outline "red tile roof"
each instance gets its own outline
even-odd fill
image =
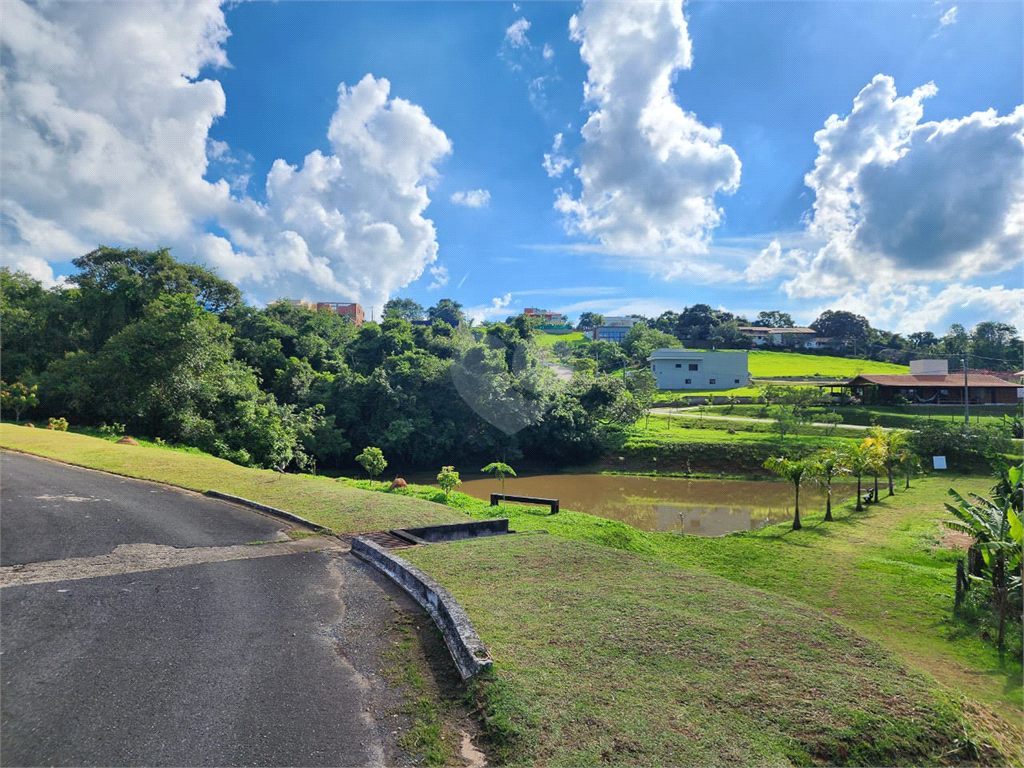
[[[961,372],[943,375],[881,374],[862,374],[847,382],[848,385],[869,383],[893,387],[928,387],[955,388],[964,386],[964,376]],[[991,375],[968,373],[968,387],[981,387],[1018,388],[1019,384],[1007,381]]]

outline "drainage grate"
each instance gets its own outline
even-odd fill
[[[408,548],[414,545],[387,531],[377,531],[368,533],[358,534],[363,538],[367,539],[387,549],[397,549]]]

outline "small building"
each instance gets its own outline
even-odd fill
[[[736,329],[744,335],[750,337],[755,347],[770,346],[781,346],[814,349],[829,348],[833,339],[818,336],[816,331],[808,327],[776,327],[740,326]]]
[[[572,330],[567,315],[538,308],[528,308],[522,313],[528,317],[540,319],[539,328],[547,330],[551,329],[560,330]]]
[[[649,357],[650,369],[656,378],[659,390],[694,390],[699,391],[732,389],[749,385],[748,353],[744,351],[716,352],[699,352],[675,348],[662,348],[654,351]]]
[[[318,311],[325,308],[341,316],[350,318],[355,325],[359,326],[364,322],[365,318],[363,308],[357,303],[317,302],[316,307]]]
[[[622,343],[630,329],[641,321],[632,317],[606,317],[603,325],[593,330],[592,335],[593,340],[597,341],[601,340]]]
[[[965,377],[962,372],[951,374],[861,374],[841,386],[866,404],[896,404],[900,403],[950,405],[963,405],[965,393]],[[1020,387],[1018,383],[1006,381],[995,376],[967,372],[966,383],[968,402],[975,405],[992,404],[1014,404],[1018,402]]]

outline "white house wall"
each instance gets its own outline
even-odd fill
[[[684,357],[681,350],[665,350],[672,355],[658,355],[662,350],[653,352],[649,359],[651,370],[656,378],[658,388],[664,390],[724,390],[747,386],[749,381],[748,356],[746,352],[722,352],[688,353]]]

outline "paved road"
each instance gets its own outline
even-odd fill
[[[405,721],[401,696],[382,679],[383,656],[400,613],[419,611],[404,595],[326,537],[288,542],[282,521],[192,494],[7,453],[0,455],[2,522],[0,661],[0,763],[5,765],[380,765],[405,761],[395,733]],[[247,541],[280,539],[285,543],[245,547]]]

